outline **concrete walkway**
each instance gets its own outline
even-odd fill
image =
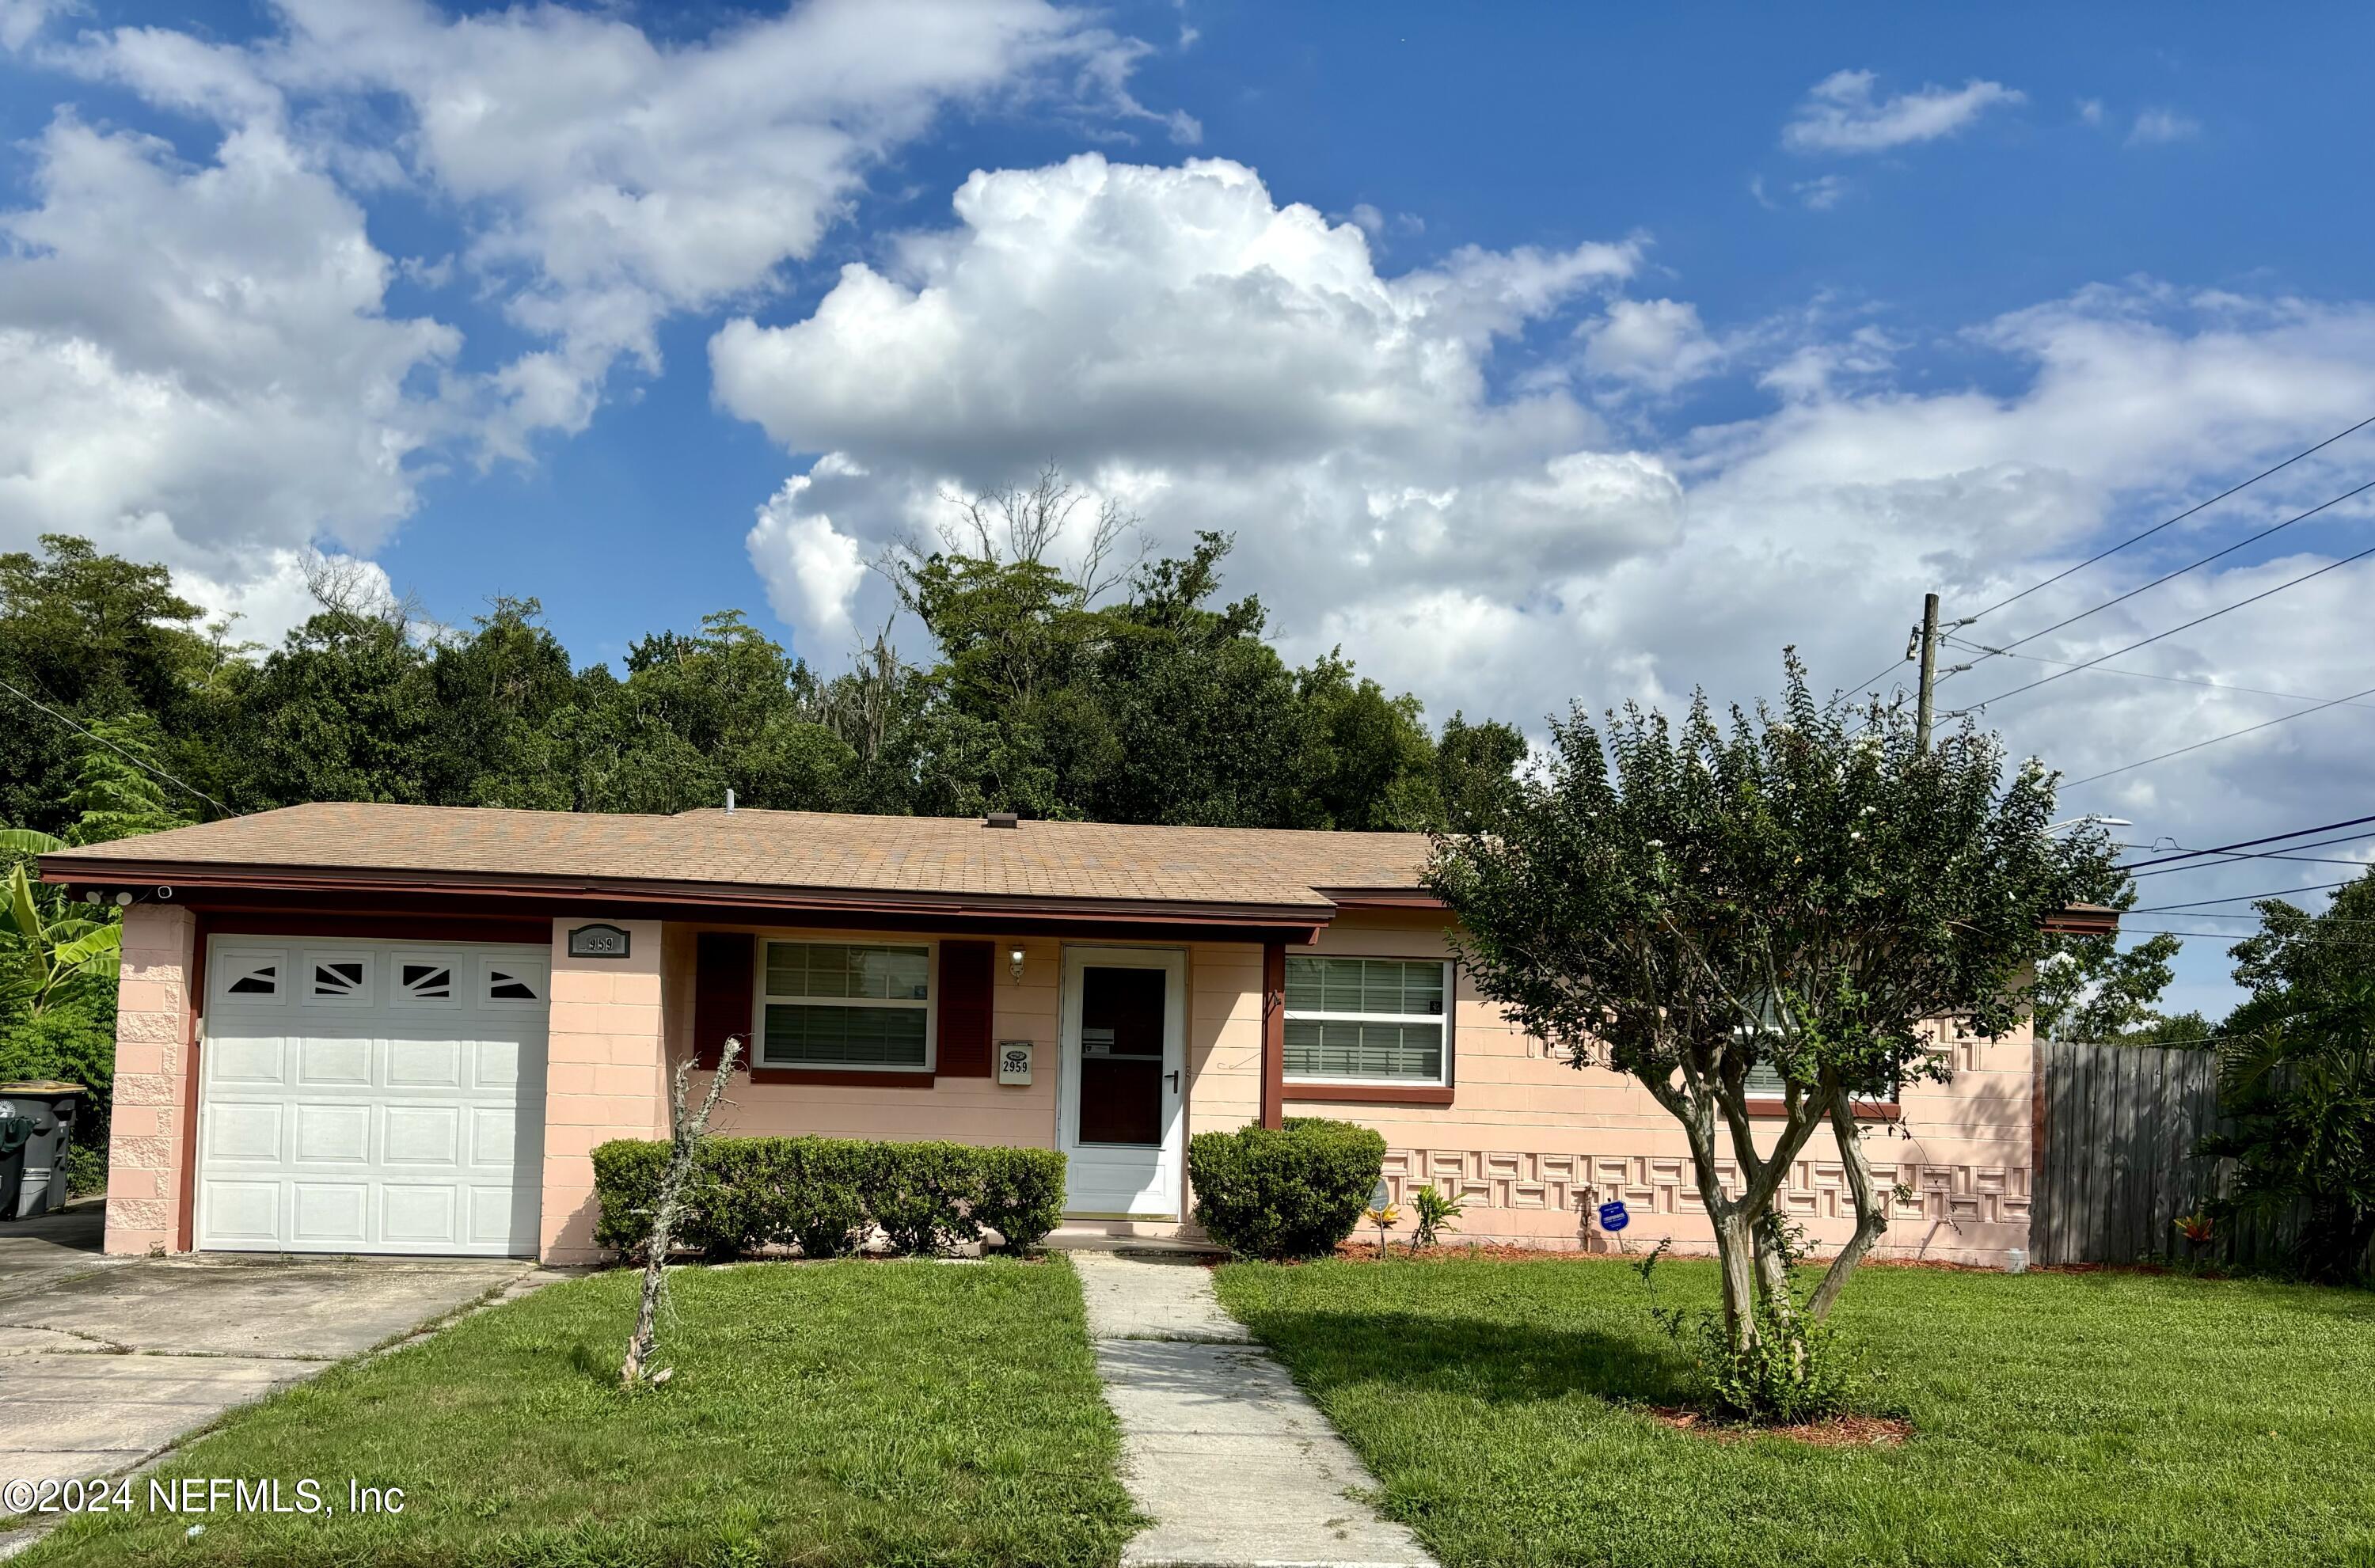
[[[1081,1282],[1099,1370],[1125,1439],[1124,1481],[1140,1508],[1157,1522],[1124,1548],[1124,1567],[1278,1568],[1298,1565],[1435,1568],[1434,1561],[1404,1527],[1382,1520],[1352,1492],[1377,1484],[1363,1464],[1287,1374],[1218,1303],[1203,1259],[1159,1253],[1079,1251],[1069,1254]]]

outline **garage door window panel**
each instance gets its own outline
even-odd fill
[[[285,949],[238,948],[218,949],[213,955],[215,999],[240,1007],[281,1005],[285,996],[285,981],[289,969],[289,953]]]
[[[448,1011],[457,1009],[467,996],[468,969],[461,954],[397,950],[391,954],[390,1006],[407,1011]]]
[[[305,999],[309,1006],[368,1009],[375,1001],[373,980],[373,955],[349,951],[307,951],[303,957]]]
[[[486,959],[481,961],[479,997],[482,1006],[493,1008],[541,1008],[546,999],[545,966],[539,962],[505,959]]]

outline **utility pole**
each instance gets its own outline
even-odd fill
[[[1926,754],[1930,749],[1932,725],[1939,626],[1940,595],[1933,592],[1925,595],[1922,621],[1916,634],[1919,640],[1919,686],[1916,737],[1918,751]]]

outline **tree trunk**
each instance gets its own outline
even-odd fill
[[[1843,1093],[1835,1098],[1830,1108],[1831,1122],[1840,1150],[1857,1216],[1856,1230],[1830,1265],[1807,1304],[1808,1315],[1817,1322],[1826,1318],[1851,1273],[1888,1223],[1886,1205],[1890,1195],[1877,1191],[1849,1101]]]
[[[1755,1248],[1753,1220],[1741,1204],[1727,1203],[1714,1220],[1722,1286],[1722,1306],[1727,1332],[1735,1349],[1745,1350],[1755,1344],[1760,1337],[1756,1314]]]
[[[1769,1206],[1755,1222],[1757,1282],[1764,1301],[1784,1323],[1795,1315],[1795,1311],[1790,1290],[1789,1258],[1780,1232],[1781,1217],[1777,1208]]]
[[[645,1241],[645,1265],[637,1315],[621,1370],[622,1385],[632,1389],[646,1381],[650,1360],[656,1348],[656,1315],[667,1294],[666,1274],[678,1209],[711,1115],[722,1095],[743,1045],[738,1037],[728,1036],[723,1046],[716,1069],[700,1107],[688,1117],[687,1109],[689,1078],[693,1063],[690,1054],[679,1063],[672,1083],[671,1103],[672,1148],[655,1204],[652,1228]]]

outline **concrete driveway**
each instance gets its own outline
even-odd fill
[[[0,1480],[91,1477],[133,1466],[224,1411],[321,1372],[331,1363],[405,1336],[491,1295],[522,1292],[551,1277],[523,1260],[372,1259],[222,1254],[182,1258],[107,1259],[97,1254],[102,1206],[94,1203],[40,1220],[0,1224]]]

